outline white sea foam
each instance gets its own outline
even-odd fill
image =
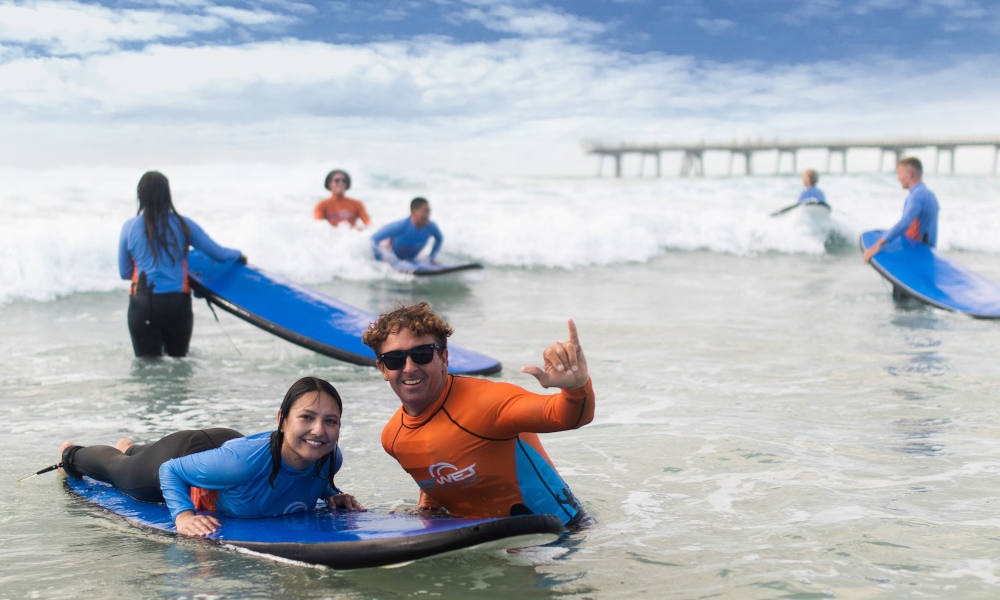
[[[794,202],[801,186],[796,177],[673,179],[480,179],[467,175],[436,172],[369,172],[356,165],[343,165],[355,178],[350,194],[364,201],[373,219],[372,228],[362,233],[312,220],[312,206],[324,196],[320,183],[328,165],[204,165],[161,169],[169,176],[177,210],[197,220],[220,244],[244,250],[254,264],[304,284],[341,278],[360,280],[398,277],[370,259],[369,236],[373,229],[408,214],[408,200],[420,194],[432,200],[433,217],[445,234],[445,255],[477,260],[494,267],[570,268],[646,261],[669,251],[711,251],[745,255],[768,252],[822,254],[827,235],[796,213],[772,219],[768,213]],[[0,169],[0,203],[7,218],[0,223],[0,304],[18,299],[44,300],[79,291],[103,291],[125,288],[117,276],[116,246],[121,223],[136,212],[135,185],[140,174],[131,169],[105,167],[93,169],[31,170]],[[1000,191],[1000,180],[987,177],[928,178],[942,202],[940,245],[941,249],[1000,253],[1000,212],[986,209]],[[828,223],[843,241],[843,251],[852,251],[859,231],[887,227],[897,220],[904,195],[892,174],[863,176],[827,176],[821,183],[835,209]]]

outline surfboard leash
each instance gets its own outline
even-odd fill
[[[46,467],[31,474],[22,477],[17,480],[18,484],[26,480],[45,473],[61,468],[64,464],[61,462],[56,464]]]
[[[208,306],[220,328],[220,329],[230,342],[239,355],[242,356],[242,354],[238,347],[229,335],[221,323],[214,308],[209,300],[206,295],[205,299]]]

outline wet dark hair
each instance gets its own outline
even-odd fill
[[[309,392],[325,393],[334,399],[339,409],[343,414],[342,401],[336,389],[327,381],[316,377],[306,376],[293,383],[286,393],[281,405],[278,426],[270,438],[270,448],[272,467],[269,482],[272,488],[276,477],[282,463],[281,452],[284,437],[281,428],[289,414],[292,407],[297,400]],[[335,449],[317,462],[315,466],[315,473],[318,474],[324,463],[329,460],[327,478],[331,486],[336,489],[333,483],[335,472],[335,455]]]
[[[334,169],[329,172],[326,176],[324,182],[324,188],[329,190],[329,186],[331,178],[336,174],[340,174],[344,176],[345,180],[345,191],[351,188],[351,180],[350,176],[346,171],[339,169]]]
[[[161,249],[174,264],[185,257],[190,243],[190,231],[184,219],[180,217],[173,205],[168,180],[163,174],[157,171],[148,171],[142,175],[137,186],[138,214],[143,214],[146,238],[153,252],[154,264],[158,264],[158,258]],[[178,218],[184,237],[183,241],[176,239],[174,231],[169,222],[171,212]]]
[[[421,197],[416,197],[411,200],[410,207],[411,212],[418,209],[423,206],[429,204],[428,199]]]

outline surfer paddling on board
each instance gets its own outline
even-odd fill
[[[436,257],[443,241],[443,237],[437,225],[430,220],[431,209],[428,201],[422,197],[415,197],[410,204],[410,216],[384,226],[373,235],[371,239],[373,253],[377,260],[383,260],[389,250],[381,246],[384,241],[391,246],[391,252],[396,258],[410,261],[416,258],[431,237],[435,240],[430,253],[429,262],[436,265]]]
[[[900,160],[896,167],[898,179],[903,189],[910,190],[905,200],[902,218],[878,240],[863,253],[864,262],[869,262],[873,256],[879,252],[885,244],[902,235],[932,247],[936,246],[937,237],[939,205],[936,197],[922,181],[922,165],[918,158],[907,157]]]
[[[357,200],[346,196],[345,192],[350,189],[351,181],[349,174],[341,169],[335,169],[328,173],[324,181],[324,187],[331,193],[330,197],[317,203],[314,208],[314,220],[325,220],[335,227],[344,222],[359,230],[366,226],[371,222],[363,204]],[[360,220],[362,225],[356,224]]]
[[[824,194],[816,185],[820,176],[817,171],[813,169],[806,169],[802,175],[802,181],[805,188],[801,193],[796,203],[815,202],[828,205]]]
[[[375,352],[378,368],[402,404],[382,430],[382,446],[415,480],[420,489],[417,512],[443,511],[458,517],[495,517],[525,514],[554,514],[569,526],[585,525],[592,521],[553,466],[536,434],[574,429],[592,421],[595,407],[595,396],[574,321],[569,321],[569,340],[554,343],[543,351],[544,367],[526,366],[520,370],[535,377],[542,386],[560,388],[559,394],[537,395],[513,384],[448,374],[447,339],[454,330],[424,302],[382,314],[365,332],[363,341]]]
[[[110,483],[126,494],[142,501],[166,503],[179,534],[197,536],[207,535],[218,529],[221,523],[213,516],[195,511],[215,511],[229,517],[252,518],[281,515],[313,508],[321,497],[332,507],[363,511],[367,510],[352,496],[342,492],[334,485],[334,477],[344,460],[338,445],[343,403],[334,387],[324,380],[305,376],[289,388],[278,411],[276,431],[245,436],[231,429],[219,428],[175,432],[151,444],[135,446],[129,439],[122,439],[114,446],[80,446],[64,441],[59,451],[61,467],[72,477],[87,476]]]

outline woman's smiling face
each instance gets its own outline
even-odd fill
[[[341,412],[334,398],[325,393],[310,391],[296,398],[292,405],[287,418],[282,423],[279,415],[279,427],[283,433],[281,456],[285,463],[298,470],[303,470],[333,451],[338,441],[341,422]]]

